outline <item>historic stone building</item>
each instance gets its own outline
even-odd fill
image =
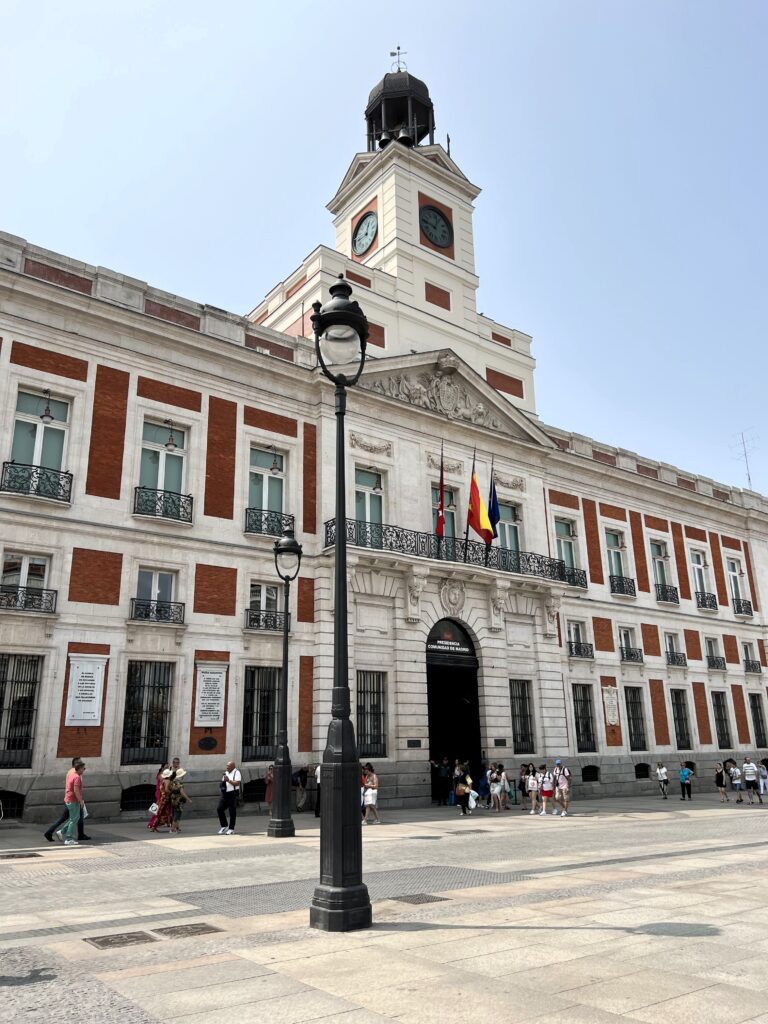
[[[531,337],[477,313],[472,217],[478,191],[434,138],[434,111],[425,85],[405,71],[385,76],[368,99],[368,149],[355,156],[329,209],[336,219],[336,248],[319,246],[245,318],[159,291],[145,283],[0,235],[0,550],[0,793],[6,812],[44,818],[61,799],[61,777],[76,753],[89,760],[89,804],[103,814],[141,807],[159,761],[178,754],[191,772],[192,792],[213,794],[221,763],[233,756],[253,786],[273,754],[283,624],[272,547],[285,525],[293,525],[305,554],[293,597],[289,677],[290,741],[295,764],[321,757],[330,709],[335,416],[332,388],[316,367],[308,313],[340,273],[348,278],[371,323],[369,359],[359,385],[349,392],[347,451],[351,686],[361,753],[381,770],[385,803],[429,801],[429,758],[446,754],[511,763],[565,756],[579,785],[641,788],[654,761],[694,761],[700,772],[722,755],[766,752],[764,623],[760,589],[768,564],[768,503],[761,497],[541,423],[536,414]],[[493,463],[501,516],[498,540],[490,547],[463,536],[473,451],[484,490]],[[442,448],[446,491],[446,537],[433,533]]]

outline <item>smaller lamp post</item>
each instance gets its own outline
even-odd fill
[[[272,811],[267,834],[274,837],[291,837],[295,835],[295,828],[290,809],[292,767],[289,753],[287,708],[288,698],[288,661],[290,584],[298,575],[302,557],[302,548],[295,538],[293,530],[286,528],[281,538],[275,542],[274,551],[276,570],[284,585],[283,648],[283,657],[279,704],[277,755],[274,762]]]

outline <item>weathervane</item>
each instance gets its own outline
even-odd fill
[[[406,63],[402,60],[402,56],[408,52],[406,51],[401,51],[399,44],[394,51],[390,51],[390,56],[396,58],[396,60],[392,65],[392,70],[399,72],[407,69]]]

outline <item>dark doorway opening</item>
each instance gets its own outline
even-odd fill
[[[481,764],[481,744],[477,673],[478,665],[473,642],[463,627],[453,620],[443,619],[436,623],[428,636],[426,656],[427,668],[429,746],[431,760],[438,763],[447,755],[452,766],[455,759],[468,760],[472,779],[478,781]],[[432,771],[432,799],[438,799],[439,787],[436,771]]]

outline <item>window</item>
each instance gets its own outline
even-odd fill
[[[756,693],[750,693],[749,698],[755,743],[758,748],[766,748],[768,745],[768,740],[766,733],[762,694]]]
[[[593,645],[587,641],[587,628],[585,622],[578,620],[567,620],[566,627],[568,650],[569,657],[584,657],[591,658],[594,654]]]
[[[581,644],[586,643],[586,627],[584,621],[568,620],[567,625],[567,634],[569,642],[576,644]]]
[[[37,611],[55,611],[55,602],[56,596],[53,592],[45,590],[48,567],[47,557],[7,552],[3,555],[2,578],[0,585],[0,609],[23,609]]]
[[[497,527],[499,546],[518,555],[520,549],[519,536],[519,518],[517,506],[507,503],[499,503],[499,509],[500,519]]]
[[[744,574],[741,563],[738,559],[730,558],[726,558],[726,566],[730,592],[734,601],[739,601],[747,597],[741,582],[744,576]]]
[[[437,539],[438,546],[437,551],[439,557],[452,560],[456,558],[455,527],[456,504],[454,488],[444,487],[444,537]],[[433,534],[436,530],[439,505],[439,485],[433,485],[431,489],[432,497],[432,512]]]
[[[280,588],[277,586],[252,581],[250,585],[249,606],[250,610],[269,612],[274,612],[278,610],[278,596]]]
[[[71,475],[62,473],[66,450],[67,428],[69,417],[69,402],[24,391],[18,391],[13,436],[10,456],[13,466],[5,466],[3,489],[13,492],[69,501],[71,489]],[[41,415],[52,416],[51,422],[46,423],[41,419]]]
[[[249,603],[246,612],[246,628],[254,628],[272,630],[283,630],[282,593],[282,587],[251,580],[249,594]]]
[[[726,667],[725,659],[720,655],[719,646],[719,639],[711,637],[705,637],[706,660],[709,668],[725,671]]]
[[[355,468],[355,498],[356,542],[359,546],[382,548],[383,530],[383,490],[381,474],[372,470]]]
[[[242,757],[243,761],[268,760],[274,758],[277,746],[279,699],[279,691],[282,673],[280,668],[272,667],[246,666],[243,720],[243,746]]]
[[[646,780],[650,778],[651,766],[647,763],[640,762],[634,766],[635,778],[637,780]]]
[[[709,591],[708,563],[704,552],[697,550],[690,551],[691,569],[694,585],[694,591],[699,594],[707,594]]]
[[[606,531],[605,535],[608,560],[609,575],[620,577],[625,577],[624,564],[624,556],[625,546],[622,532]]]
[[[139,482],[135,500],[135,513],[191,522],[191,499],[184,495],[186,431],[171,425],[169,420],[164,426],[146,420],[143,427]],[[172,436],[175,447],[168,448]]]
[[[651,557],[654,579],[655,583],[665,587],[668,583],[667,563],[669,559],[665,543],[661,541],[651,541],[650,545]]]
[[[718,746],[721,750],[730,748],[731,744],[731,738],[727,707],[727,702],[726,693],[719,691],[712,691],[711,698],[715,724],[716,738]]]
[[[592,752],[596,751],[592,690],[592,686],[588,684],[573,684],[573,699],[577,752]]]
[[[574,525],[571,521],[563,520],[556,520],[555,526],[556,540],[557,558],[565,563],[566,568],[576,568],[574,541],[575,535]]]
[[[664,641],[667,664],[683,667],[687,666],[687,658],[686,654],[682,652],[680,645],[680,639],[678,634],[670,632],[664,634]]]
[[[511,679],[509,682],[512,725],[513,748],[515,755],[535,753],[535,739],[533,721],[531,695],[531,683],[527,680],[517,680]]]
[[[283,512],[284,480],[284,457],[273,448],[268,450],[252,447],[250,451],[249,476],[249,491],[248,504],[250,508],[279,513]]]
[[[625,687],[624,691],[626,708],[630,751],[642,751],[647,749],[647,744],[645,728],[643,705],[643,695],[641,687]]]
[[[128,666],[122,744],[121,764],[158,764],[168,759],[168,731],[171,702],[173,663],[145,661],[129,661]]]
[[[619,648],[621,661],[643,662],[643,650],[635,646],[635,630],[631,627],[619,627]]]
[[[691,741],[686,690],[673,688],[670,692],[676,740],[678,750],[686,750],[691,748]]]
[[[386,672],[361,670],[357,672],[356,717],[356,735],[360,757],[386,757]]]
[[[41,657],[18,654],[0,654],[0,768],[26,768],[31,766],[40,672],[42,661]]]
[[[760,661],[756,659],[754,645],[752,642],[742,642],[743,666],[746,673],[757,673],[761,672],[761,666]]]
[[[132,618],[137,619],[164,622],[183,622],[183,605],[174,601],[175,573],[148,568],[141,568],[138,573],[137,590],[132,609]]]

